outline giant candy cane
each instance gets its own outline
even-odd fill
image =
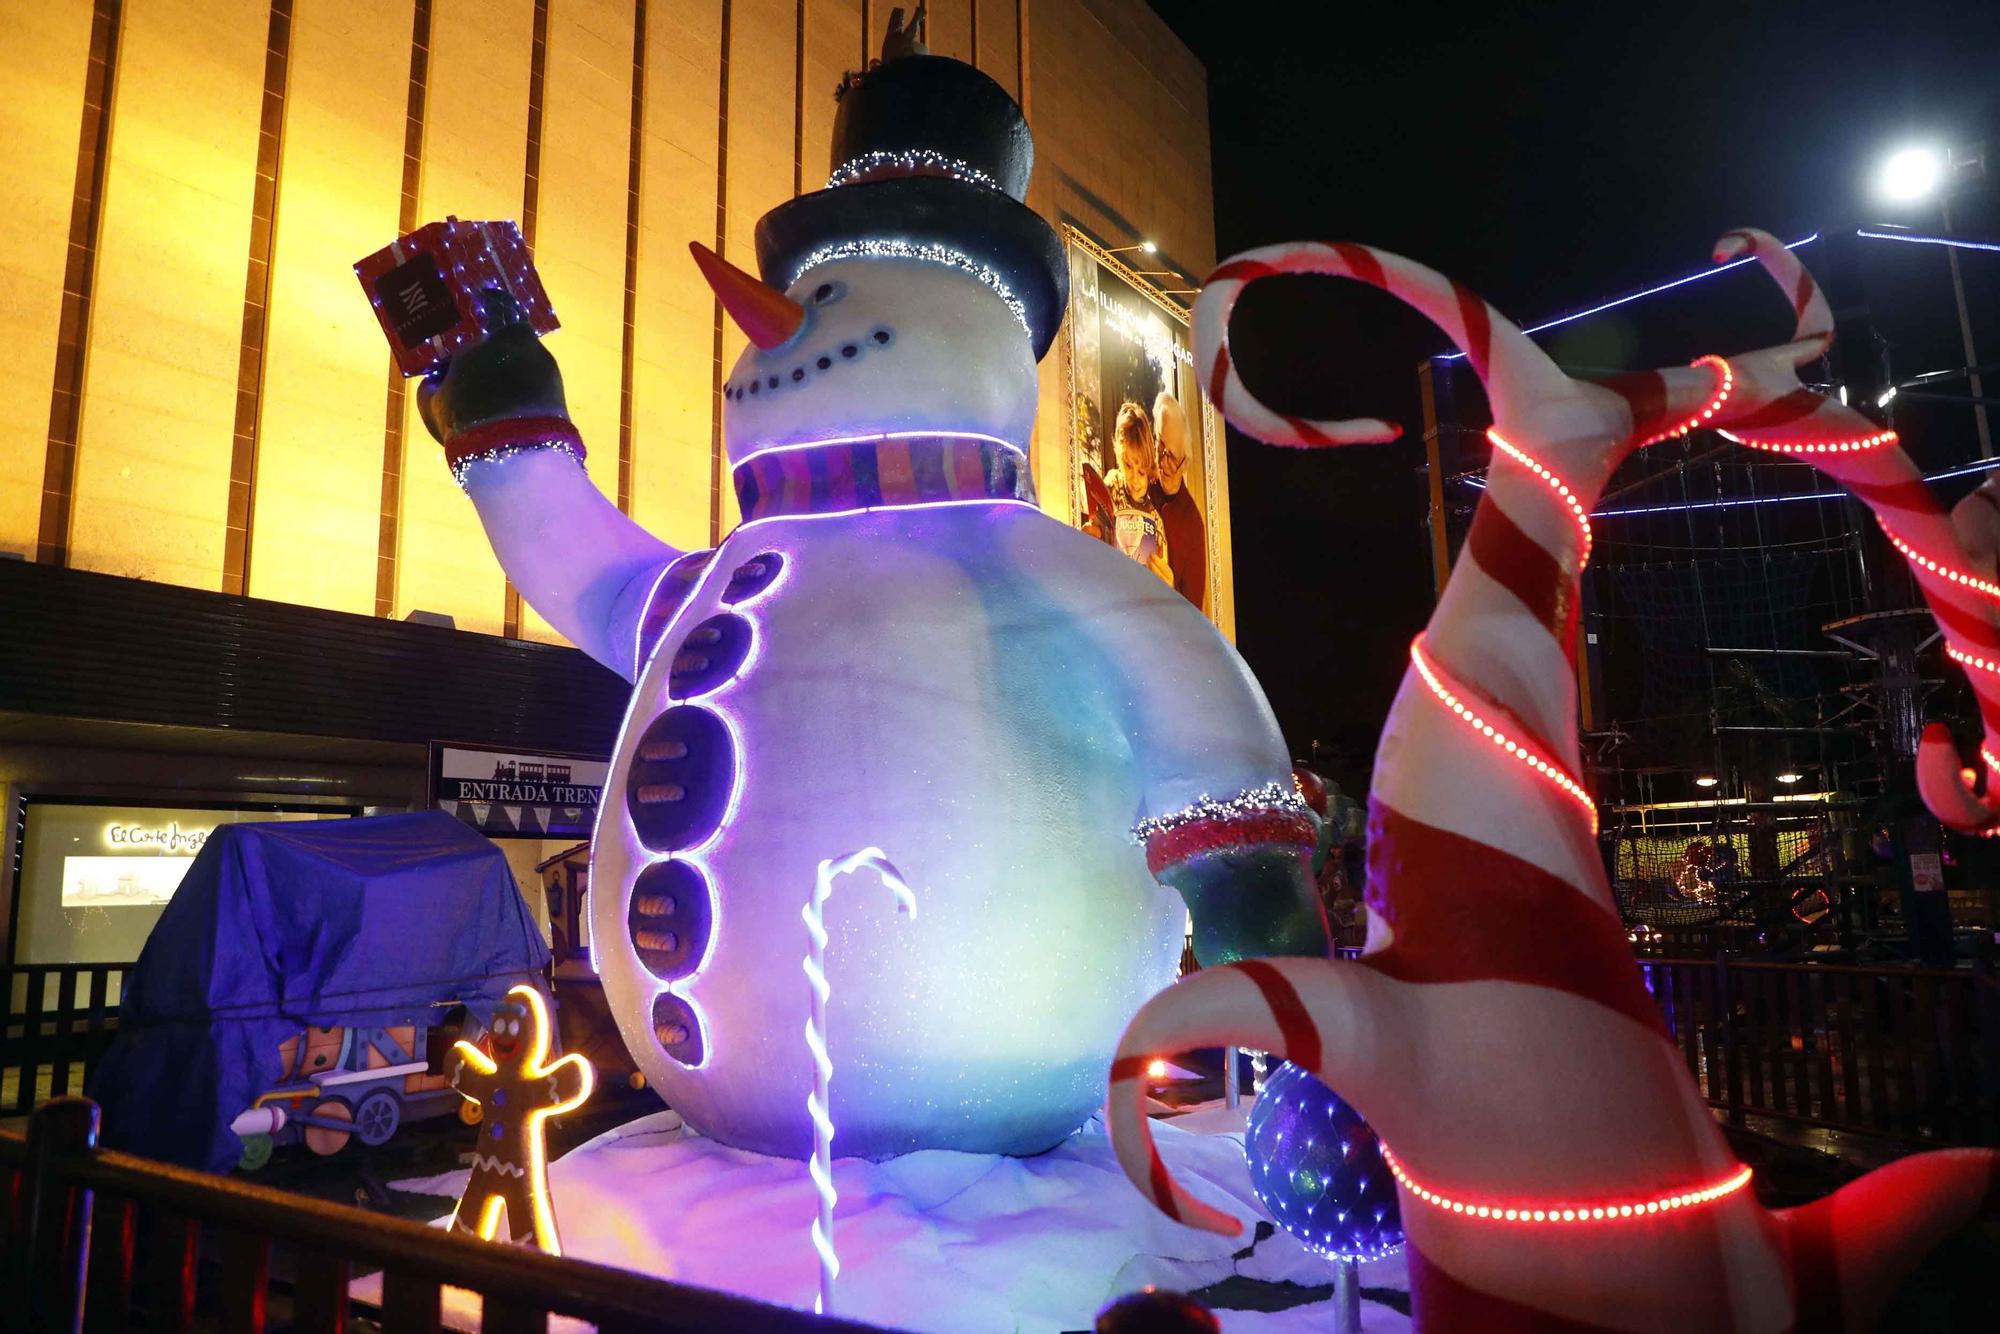
[[[1143,1108],[1144,1064],[1154,1054],[1224,1044],[1273,1050],[1322,1075],[1381,1132],[1403,1193],[1416,1319],[1426,1329],[1804,1330],[1869,1328],[1896,1281],[1928,1248],[2000,1199],[2000,1155],[1971,1149],[1910,1157],[1808,1207],[1774,1213],[1760,1207],[1642,987],[1596,851],[1594,809],[1579,779],[1574,663],[1578,577],[1590,551],[1589,511],[1616,465],[1635,448],[1700,426],[1813,463],[1862,498],[1913,565],[1954,657],[1968,666],[1986,725],[1985,774],[1962,769],[1942,729],[1927,733],[1917,761],[1925,800],[1954,829],[1999,828],[2000,581],[1966,550],[1974,518],[1943,513],[1891,433],[1800,383],[1795,369],[1823,354],[1833,329],[1826,301],[1795,257],[1762,231],[1724,236],[1716,261],[1755,256],[1778,281],[1798,315],[1792,341],[1747,355],[1590,383],[1572,380],[1483,300],[1426,267],[1366,246],[1299,244],[1247,252],[1213,274],[1194,310],[1197,362],[1211,396],[1232,422],[1279,445],[1317,447],[1395,438],[1388,422],[1309,420],[1272,411],[1245,388],[1228,353],[1228,316],[1244,285],[1272,274],[1314,272],[1381,287],[1429,316],[1466,352],[1494,407],[1493,466],[1462,556],[1412,659],[1382,734],[1371,806],[1368,946],[1360,962],[1274,959],[1207,969],[1153,998],[1129,1025],[1111,1072],[1111,1128],[1122,1167],[1162,1210],[1192,1225],[1230,1234],[1236,1222],[1192,1198],[1170,1178],[1153,1146]]]

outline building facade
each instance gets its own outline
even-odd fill
[[[563,325],[551,338],[596,485],[638,521],[678,547],[708,546],[737,521],[720,442],[721,382],[743,345],[686,254],[694,239],[751,268],[754,224],[772,205],[825,183],[838,82],[880,50],[892,6],[869,0],[58,0],[0,8],[0,40],[15,78],[0,99],[0,140],[11,148],[7,207],[0,211],[0,479],[0,579],[1,966],[131,958],[172,877],[116,858],[189,855],[194,839],[225,820],[397,811],[440,801],[436,742],[525,755],[606,756],[624,704],[623,684],[569,648],[512,591],[396,373],[351,265],[398,235],[441,216],[519,219]],[[1037,139],[1031,205],[1064,230],[1090,293],[1086,333],[1060,337],[1045,361],[1032,458],[1044,507],[1066,522],[1082,521],[1082,398],[1178,392],[1199,438],[1188,476],[1207,523],[1205,612],[1232,634],[1227,493],[1219,428],[1194,389],[1176,304],[1154,289],[1190,289],[1214,262],[1205,73],[1142,0],[946,0],[927,6],[930,50],[976,64],[1021,101]],[[525,892],[540,898],[536,865],[576,836],[536,837],[529,808],[506,843]],[[418,611],[450,617],[454,629],[408,621]]]
[[[9,8],[3,21],[18,80],[0,102],[0,125],[17,152],[0,229],[0,383],[13,410],[0,425],[0,546],[44,563],[396,619],[418,610],[449,615],[459,629],[549,641],[554,633],[508,589],[471,509],[441,465],[350,272],[353,261],[436,216],[519,219],[564,325],[551,339],[598,486],[645,526],[682,548],[712,544],[736,519],[720,448],[721,379],[743,345],[685,254],[695,239],[750,267],[754,224],[770,206],[824,184],[839,78],[879,50],[891,7],[877,0],[61,0]],[[1152,272],[1155,287],[1189,288],[1214,260],[1205,81],[1200,65],[1139,0],[947,0],[928,6],[931,49],[978,64],[1022,102],[1038,139],[1031,206]],[[1048,357],[1033,462],[1050,511],[1073,520],[1064,342]],[[1213,547],[1222,558],[1209,613],[1230,632],[1226,484],[1218,465]]]

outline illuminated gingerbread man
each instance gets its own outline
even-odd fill
[[[573,1109],[587,1100],[594,1083],[593,1068],[575,1053],[548,1065],[550,1030],[545,1000],[534,988],[524,985],[509,990],[509,1002],[498,1006],[488,1035],[492,1056],[464,1041],[456,1042],[451,1084],[463,1097],[480,1105],[483,1113],[469,1181],[451,1225],[487,1240],[497,1235],[504,1215],[510,1242],[530,1240],[543,1251],[560,1255],[560,1242],[548,1198],[543,1124],[547,1117]]]

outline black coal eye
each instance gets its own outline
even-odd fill
[[[877,327],[870,335],[871,339],[878,345],[885,346],[890,343],[893,337],[893,332],[887,328]]]
[[[845,288],[844,284],[837,282],[826,282],[817,286],[811,297],[813,304],[818,305],[828,304],[841,298],[844,294]]]

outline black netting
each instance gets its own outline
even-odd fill
[[[1795,726],[1810,721],[1810,701],[1818,686],[1809,660],[1753,650],[1797,649],[1813,641],[1817,627],[1808,595],[1821,560],[1814,555],[1774,555],[1669,563],[1626,564],[1611,570],[1621,613],[1636,623],[1643,656],[1643,714],[1660,715],[1713,708],[1721,721]],[[1743,653],[1716,653],[1710,649],[1751,650]]]

